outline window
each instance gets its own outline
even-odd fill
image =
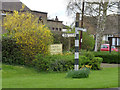
[[[109,48],[105,45],[101,45],[101,48]]]
[[[117,46],[120,46],[120,38],[117,38]]]
[[[61,31],[61,28],[59,28],[59,31]]]
[[[54,27],[51,29],[54,30]]]
[[[111,48],[115,48],[115,46],[111,46]]]
[[[107,35],[107,39],[106,39],[108,42],[108,37],[113,37],[113,35]]]
[[[58,28],[55,29],[58,30]]]

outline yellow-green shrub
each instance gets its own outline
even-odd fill
[[[19,44],[23,55],[26,57],[30,57],[31,59],[38,53],[47,54],[49,53],[48,49],[48,45],[52,43],[53,39],[51,31],[44,25],[38,24],[38,19],[35,18],[32,14],[27,12],[25,13],[20,12],[20,14],[18,11],[14,11],[13,14],[8,14],[4,20],[4,25],[3,25],[8,32],[7,32],[9,36],[10,37],[11,37],[16,40],[16,43]],[[29,62],[29,60],[25,61],[28,62]]]

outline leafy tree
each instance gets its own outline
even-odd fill
[[[93,36],[91,35],[87,32],[83,32],[82,46],[82,49],[89,50],[93,50],[94,48],[95,41]],[[75,33],[75,27],[67,26],[67,30],[66,33]],[[69,45],[70,43],[69,48],[71,47],[71,43],[74,43],[75,41],[71,39],[69,43]],[[88,29],[88,31],[89,31],[89,30]],[[70,40],[70,37],[69,38]]]
[[[93,50],[94,48],[95,41],[93,36],[88,34],[88,32],[83,32],[83,36],[82,41],[83,39],[82,44],[82,49],[89,50]]]

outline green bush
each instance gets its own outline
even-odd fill
[[[39,71],[66,71],[70,69],[73,69],[74,67],[74,59],[73,55],[65,55],[64,57],[61,55],[48,55],[44,56],[44,55],[39,54],[37,55],[36,56],[34,61],[33,59],[33,64],[35,68]]]
[[[88,78],[89,77],[90,69],[86,68],[82,68],[81,70],[76,70],[78,71],[73,70],[69,71],[66,77],[71,78]]]
[[[21,65],[25,64],[24,59],[23,55],[22,57],[22,52],[21,52],[18,44],[15,43],[17,42],[13,39],[9,37],[4,37],[3,35],[2,40],[2,61],[3,63],[12,64],[21,64]]]
[[[79,61],[80,66],[89,64],[90,60],[88,57],[84,56],[80,56]]]
[[[93,50],[94,48],[95,41],[93,36],[89,35],[88,32],[83,32],[83,36],[82,40],[83,38],[82,43],[82,49],[89,51],[87,50]]]
[[[93,52],[87,51],[82,54],[87,57],[91,60],[95,57]]]
[[[74,69],[74,60],[75,62],[74,58],[74,54],[70,55],[72,54],[68,55],[45,55],[47,56],[39,54],[35,56],[35,58],[32,63],[35,68],[39,71],[59,71],[63,72],[61,71],[66,71]],[[90,57],[82,56],[80,56],[79,59],[79,64],[80,68],[84,65],[93,65],[92,68],[92,69],[96,70],[100,69],[100,65],[102,60],[102,58],[92,57],[92,60],[90,55]]]
[[[103,52],[94,52],[96,58],[97,57],[102,57],[103,59],[103,63],[113,63],[120,64],[120,57],[118,52],[114,52],[108,53],[110,52],[101,51]]]
[[[92,68],[90,69],[96,70],[100,70],[101,69],[100,64],[102,63],[103,59],[100,57],[95,57],[90,61],[89,65],[92,65]]]
[[[80,62],[79,66],[80,65],[81,68],[83,65],[87,65],[91,66],[92,64],[92,68],[90,69],[96,70],[100,70],[101,69],[100,66],[101,62],[102,64],[103,59],[100,57],[94,57],[91,59],[87,58],[89,57],[84,56],[80,56],[79,64]]]
[[[103,59],[99,57],[95,57],[94,53],[90,51],[81,50],[81,51],[80,55],[83,55],[81,56],[80,57],[80,63],[81,67],[83,65],[90,65],[91,66],[92,64],[92,68],[90,69],[96,70],[100,70],[101,69],[100,66],[101,62],[102,64]]]

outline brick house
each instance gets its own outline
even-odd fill
[[[51,20],[47,18],[47,14],[49,14],[47,12],[43,12],[31,10],[26,6],[25,6],[24,10],[21,11],[22,12],[26,12],[27,11],[31,13],[37,18],[38,18],[38,21],[40,17],[43,21],[43,25],[44,24],[48,27],[49,27],[50,30],[57,31],[62,31],[63,27],[62,21],[59,21],[57,15],[54,20]],[[6,12],[8,12],[12,14],[14,10],[19,11],[19,13],[21,8],[22,10],[22,7],[23,3],[19,0],[0,0],[0,4],[2,1],[2,9],[0,9],[1,12],[2,10],[1,16],[2,14],[2,21],[3,19],[6,15]],[[3,28],[3,33],[5,33],[6,32]]]

